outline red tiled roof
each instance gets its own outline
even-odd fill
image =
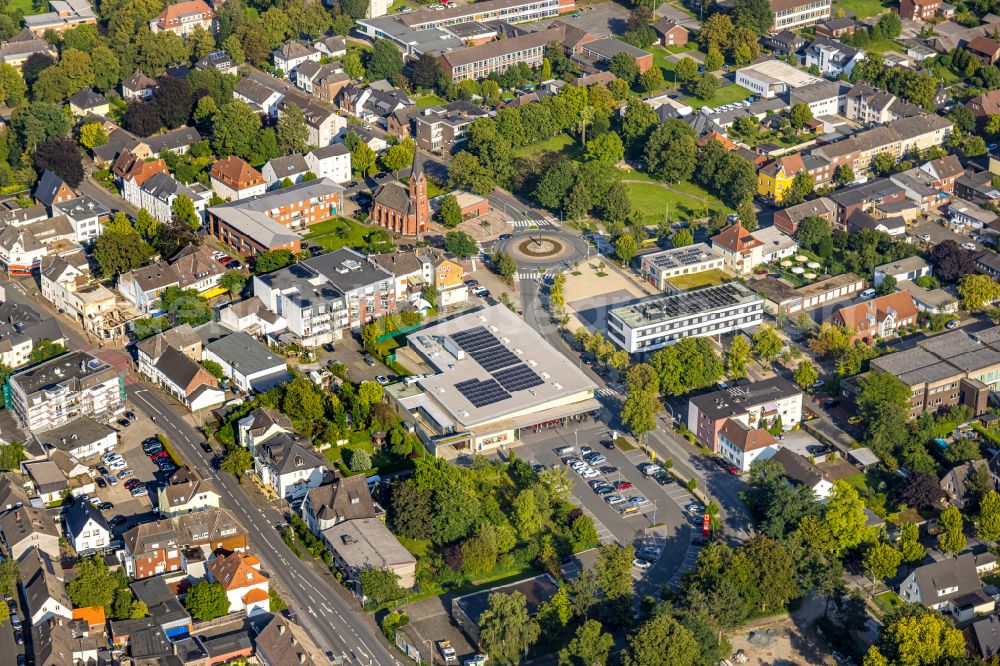
[[[868,323],[868,314],[874,315],[876,324],[886,320],[890,307],[895,313],[896,321],[917,317],[916,307],[911,296],[908,291],[901,291],[837,310],[837,316],[842,320],[844,324],[856,330],[866,330],[871,327]]]
[[[724,229],[711,239],[713,244],[717,244],[728,249],[732,252],[744,252],[760,245],[762,243],[752,236],[742,225],[740,221],[737,222]]]

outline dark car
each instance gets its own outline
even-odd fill
[[[507,233],[499,235],[499,240],[508,240],[512,238],[514,234]]]
[[[95,477],[95,482],[99,488],[105,488],[107,485],[103,478],[101,477]]]
[[[118,515],[109,520],[107,524],[111,527],[114,527],[125,522],[126,520],[125,516],[121,515]]]
[[[130,420],[134,420],[136,419],[136,415],[131,411],[125,411],[124,413],[124,417]]]
[[[225,264],[227,269],[236,270],[240,269],[243,265],[238,261],[234,260]]]
[[[101,511],[110,510],[114,508],[114,507],[113,503],[109,502],[105,501],[107,502],[103,502],[98,505],[98,509],[103,510]]]
[[[609,450],[613,450],[616,448],[614,442],[610,439],[605,439],[607,440],[602,440],[601,443],[605,448]]]
[[[213,451],[212,447],[205,441],[204,441],[200,443],[201,448],[207,453],[212,453]]]
[[[122,418],[124,419],[119,419],[117,422],[120,426],[125,427],[129,427],[132,423],[127,419]]]
[[[475,287],[479,285],[479,284],[478,280],[472,279],[468,279],[470,280],[465,280],[464,283],[467,287]]]
[[[601,466],[598,471],[602,474],[608,475],[609,474],[613,474],[618,472],[618,468],[613,466]]]
[[[17,659],[16,660],[17,666],[26,666],[27,664],[25,655],[23,653],[17,655]]]
[[[674,479],[668,474],[666,472],[654,475],[654,480],[661,485],[668,485],[674,482]]]

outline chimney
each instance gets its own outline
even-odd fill
[[[283,623],[279,625],[279,635],[284,635],[286,631],[286,625]]]

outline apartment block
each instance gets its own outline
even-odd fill
[[[188,36],[196,27],[200,27],[211,33],[215,14],[214,10],[203,0],[189,0],[189,1],[168,5],[158,16],[149,22],[149,27],[152,32],[170,31],[181,36]]]
[[[750,429],[772,427],[779,422],[783,430],[790,430],[800,423],[802,410],[802,391],[783,377],[776,377],[768,380],[737,386],[692,397],[688,403],[687,427],[701,443],[714,452],[719,451],[720,440],[719,435],[726,423],[731,420],[736,421]]]
[[[686,337],[700,337],[719,334],[747,328],[760,324],[763,316],[763,299],[741,283],[732,282],[723,285],[711,286],[671,295],[650,297],[634,304],[610,310],[607,316],[608,339],[631,354],[655,351]]]
[[[898,160],[908,153],[914,151],[923,151],[933,146],[941,146],[948,139],[954,124],[937,114],[923,114],[895,120],[884,126],[872,128],[831,144],[814,149],[810,154],[828,159],[833,170],[842,165],[850,165],[855,175],[860,177],[871,174],[874,158],[881,153],[888,153]]]
[[[122,376],[108,363],[82,350],[65,354],[12,375],[4,391],[5,405],[12,409],[23,426],[33,432],[45,431],[82,416],[99,420],[108,418],[124,407],[124,382]]]
[[[710,270],[721,270],[724,266],[724,258],[705,243],[698,244],[642,255],[640,270],[642,277],[662,291],[671,292],[676,290],[670,283],[670,279],[685,275],[694,274]]]

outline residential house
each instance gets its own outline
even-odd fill
[[[809,217],[819,217],[831,223],[836,219],[836,206],[828,197],[820,197],[799,204],[775,211],[773,218],[773,226],[785,233],[794,236],[801,221]]]
[[[405,113],[407,122],[401,124],[400,130],[413,136],[419,149],[427,151],[438,151],[442,154],[451,154],[465,141],[465,131],[476,119],[488,116],[487,112],[479,106],[463,100],[457,100],[444,105],[413,110],[413,107],[407,107],[390,116],[388,122],[392,124],[397,114]]]
[[[165,172],[159,172],[146,179],[143,183],[133,188],[128,186],[132,181],[126,181],[122,194],[123,198],[134,206],[145,209],[157,220],[165,224],[173,220],[173,205],[179,196],[185,196],[193,202],[195,209],[200,215],[205,209],[212,192],[196,183],[188,186],[181,183]]]
[[[711,392],[690,398],[688,402],[687,426],[698,440],[715,453],[719,450],[719,434],[728,419],[738,420],[751,429],[779,423],[784,430],[790,430],[800,422],[802,409],[802,391],[788,381],[780,377],[771,379]]]
[[[264,337],[284,330],[287,326],[286,319],[268,310],[264,305],[259,297],[255,296],[230,304],[219,312],[219,320],[222,325],[234,331],[243,331],[255,336]]]
[[[287,330],[298,343],[310,347],[340,339],[344,331],[358,327],[386,313],[395,311],[397,298],[393,275],[380,266],[354,251],[345,247],[298,263],[281,270],[253,277],[253,292],[271,312],[280,313],[287,323]]]
[[[905,200],[905,191],[888,179],[880,178],[871,180],[864,184],[841,189],[828,195],[828,199],[833,203],[836,209],[836,214],[831,227],[835,230],[847,231],[849,218],[857,211],[871,212],[876,206]]]
[[[186,154],[192,145],[203,139],[194,127],[181,127],[164,133],[151,136],[140,140],[139,144],[133,151],[145,158],[159,155],[165,151],[169,151],[179,155]]]
[[[234,156],[228,156],[213,163],[210,173],[210,180],[212,189],[216,195],[228,202],[265,194],[267,187],[263,175],[246,162],[238,157]]]
[[[364,87],[353,84],[347,84],[340,92],[336,100],[337,106],[343,112],[358,117],[368,123],[386,125],[388,116],[398,109],[415,105],[413,101],[404,90],[395,88],[391,86],[375,86],[374,84]]]
[[[284,359],[267,348],[245,333],[241,332],[232,332],[204,344],[204,359],[219,363],[227,380],[242,392],[262,391],[288,380],[290,376]]]
[[[152,32],[170,31],[183,37],[188,37],[198,26],[212,34],[215,11],[203,0],[186,0],[186,1],[168,5],[158,16],[149,22],[149,27]]]
[[[140,523],[123,534],[122,539],[124,546],[123,564],[127,573],[136,580],[178,571],[185,571],[187,567],[186,549],[206,547],[210,550],[242,551],[246,549],[248,543],[246,530],[227,509],[210,507],[200,511],[183,514],[152,522]]]
[[[255,657],[267,666],[282,666],[295,664],[299,666],[321,666],[329,661],[307,632],[298,625],[279,614],[274,614],[255,637]]]
[[[762,262],[762,243],[743,227],[742,222],[738,221],[724,229],[711,239],[713,249],[723,257],[726,267],[738,274],[748,274]]]
[[[973,114],[977,120],[977,124],[981,129],[986,123],[990,115],[1000,114],[1000,90],[991,90],[970,99],[965,105]]]
[[[850,120],[869,125],[882,125],[902,118],[920,115],[924,112],[921,108],[904,101],[890,93],[862,82],[858,82],[849,88],[844,100],[843,115]]]
[[[977,620],[964,630],[966,641],[972,654],[986,660],[1000,655],[1000,615],[994,613]]]
[[[283,433],[289,433],[293,431],[292,423],[288,417],[276,410],[265,406],[256,408],[237,422],[237,439],[239,443],[254,453],[258,444],[276,434]]]
[[[108,546],[110,538],[110,530],[106,521],[101,512],[89,502],[80,500],[73,503],[65,512],[64,519],[66,535],[77,554],[90,550],[102,550]]]
[[[307,61],[319,62],[322,54],[319,50],[295,40],[291,40],[283,44],[273,51],[272,58],[275,67],[291,79],[297,67]]]
[[[21,471],[29,478],[32,491],[41,503],[49,504],[61,501],[68,494],[69,488],[67,478],[58,464],[52,460],[40,460],[29,462],[21,462]]]
[[[302,516],[312,532],[318,535],[333,525],[344,521],[376,517],[375,507],[364,475],[356,475],[348,477],[335,477],[333,481],[309,490],[304,497],[301,508]]]
[[[388,180],[379,185],[372,197],[372,204],[369,223],[382,227],[396,234],[416,236],[428,230],[430,221],[430,207],[427,192],[427,183],[423,158],[418,154],[414,159],[409,184],[404,186],[400,181],[393,179]]]
[[[27,505],[29,500],[25,491],[23,480],[20,474],[15,472],[2,472],[0,475],[0,516],[5,514],[21,506]]]
[[[765,35],[761,37],[763,45],[772,51],[775,55],[784,56],[798,53],[805,45],[807,41],[804,37],[790,30],[782,30],[782,31]]]
[[[988,474],[988,463],[984,458],[979,460],[967,461],[954,467],[944,474],[940,481],[941,488],[944,492],[949,503],[961,510],[967,506],[969,501],[969,489],[967,485],[969,478],[973,473],[979,470],[985,470]]]
[[[34,548],[57,560],[61,557],[59,543],[60,535],[54,521],[47,511],[26,505],[13,509],[0,516],[0,534],[8,556],[18,560],[30,549]]]
[[[324,37],[312,46],[326,56],[333,58],[338,58],[346,55],[347,51],[346,38],[338,35]]]
[[[283,89],[277,87],[273,88],[254,78],[244,77],[237,82],[233,92],[234,98],[250,105],[252,109],[261,114],[270,117],[277,116],[277,105],[284,95]]]
[[[197,469],[189,466],[183,466],[167,479],[167,484],[157,487],[157,507],[161,515],[165,517],[171,517],[186,513],[219,507],[220,493],[213,480]]]
[[[584,41],[579,48],[579,53],[583,56],[606,66],[619,54],[624,53],[633,58],[641,74],[653,66],[653,55],[637,47],[612,37]]]
[[[88,244],[92,242],[103,233],[105,224],[111,219],[111,210],[106,206],[89,195],[84,195],[64,202],[54,203],[52,207],[54,217],[64,216],[71,224],[74,234],[71,240],[81,244]]]
[[[27,27],[10,39],[0,44],[0,63],[12,65],[20,74],[23,65],[32,55],[39,54],[47,55],[55,61],[58,57],[58,52],[42,36],[36,36]]]
[[[305,161],[309,170],[319,178],[327,178],[339,184],[348,183],[351,179],[351,153],[343,143],[335,143],[328,146],[314,149],[305,155]]]
[[[98,420],[109,418],[123,408],[123,380],[116,369],[104,361],[86,352],[72,351],[13,374],[8,381],[10,391],[6,405],[13,410],[22,426],[32,431],[42,432],[69,422],[81,416],[87,416]]]
[[[86,417],[81,417],[55,428],[42,432],[32,434],[33,443],[47,455],[54,451],[62,451],[78,461],[83,461],[106,453],[116,448],[118,443],[118,431],[105,423]]]
[[[687,29],[679,24],[672,18],[662,17],[653,23],[652,27],[659,37],[660,44],[665,47],[674,46],[682,46],[687,44],[689,35]]]
[[[344,188],[328,178],[319,178],[315,180],[284,188],[258,196],[213,207],[208,210],[209,228],[214,236],[244,256],[251,256],[274,249],[285,248],[298,252],[301,238],[287,230],[305,227],[334,217],[341,208]]]
[[[791,107],[797,104],[806,104],[815,118],[832,115],[843,114],[846,108],[847,93],[850,89],[850,85],[841,81],[830,81],[823,80],[794,89],[789,94],[788,106]]]
[[[125,150],[120,153],[111,166],[111,173],[117,177],[119,186],[123,192],[127,189],[131,190],[129,197],[138,197],[138,190],[149,178],[158,173],[170,174],[164,159],[145,159],[129,150]]]
[[[831,19],[816,24],[814,33],[818,36],[838,39],[845,35],[853,35],[858,27],[858,22],[851,18],[844,17]]]
[[[72,605],[67,596],[63,581],[64,574],[57,557],[36,548],[31,548],[17,558],[18,578],[25,600],[25,620],[32,626],[38,625],[53,617],[58,617],[68,620],[72,618]]]
[[[122,97],[127,101],[139,100],[142,101],[148,101],[153,95],[158,86],[157,82],[153,79],[147,76],[140,70],[136,69],[134,73],[122,82]]]
[[[785,476],[790,483],[807,487],[811,489],[814,496],[818,499],[825,499],[829,498],[833,485],[828,475],[807,459],[790,449],[780,447],[771,458],[781,465]]]
[[[818,37],[805,49],[804,63],[806,67],[816,66],[825,77],[836,78],[843,74],[850,76],[855,66],[864,56],[864,51],[854,48],[834,39]]]
[[[222,259],[218,259],[210,253],[210,247],[190,245],[183,248],[168,261],[161,261],[119,275],[117,288],[124,298],[143,314],[157,311],[159,297],[168,287],[177,287],[181,289],[191,289],[201,293],[209,292],[217,288],[226,269]]]
[[[69,200],[77,197],[77,195],[60,177],[50,170],[45,170],[42,176],[39,180],[34,193],[36,203],[44,206],[51,211],[53,204]]]
[[[768,264],[773,264],[798,253],[798,245],[795,240],[772,225],[772,226],[760,228],[750,233],[759,244],[761,263]]]
[[[140,366],[148,371],[143,373],[155,384],[162,388],[193,412],[219,405],[225,401],[225,392],[218,387],[218,381],[201,365],[173,347],[168,346],[154,359],[149,359],[150,363],[146,363]]]
[[[39,268],[42,295],[66,315],[74,319],[90,334],[101,340],[119,340],[125,337],[127,324],[140,316],[139,312],[119,294],[98,283],[92,283],[85,257],[80,253],[84,264],[80,266],[66,258],[58,256],[43,258]]]
[[[830,317],[830,323],[849,327],[856,331],[854,340],[873,341],[877,339],[885,339],[897,335],[900,328],[916,324],[918,312],[909,293],[904,291],[873,298],[867,301],[840,308]]]
[[[983,591],[982,583],[976,570],[975,557],[972,553],[964,553],[955,558],[948,558],[919,567],[909,574],[900,585],[900,596],[906,603],[917,603],[932,609],[948,613],[958,622],[968,621],[976,616],[993,612],[997,603]]]
[[[322,538],[334,556],[334,560],[341,569],[356,577],[359,572],[367,568],[385,569],[398,575],[400,586],[405,589],[412,588],[415,583],[416,559],[398,540],[379,518],[361,518],[338,522],[322,531]]]
[[[277,496],[291,501],[303,497],[310,489],[318,487],[327,480],[330,473],[322,458],[314,453],[312,444],[307,438],[283,432],[255,444],[254,469],[262,484],[272,489]]]
[[[245,101],[258,112],[272,118],[280,118],[286,105],[294,105],[301,110],[309,132],[308,144],[319,147],[328,145],[346,129],[346,119],[335,112],[333,107],[299,90],[288,82],[260,72],[252,72],[238,82],[234,90],[234,98]]]
[[[309,167],[301,153],[271,159],[261,170],[266,183],[267,189],[278,189],[286,179],[292,184],[301,183],[304,175],[309,172]]]
[[[468,296],[468,287],[464,284],[464,279],[467,273],[466,268],[458,258],[451,254],[436,248],[421,248],[416,253],[421,262],[423,284],[432,284],[437,291],[439,299],[439,306],[444,307],[467,301]]]
[[[796,153],[777,158],[763,165],[757,172],[757,194],[777,203],[781,202],[791,188],[797,175],[806,171],[801,156]]]
[[[339,62],[331,63],[323,63],[308,61],[299,66],[295,73],[295,83],[297,87],[327,103],[334,103],[342,90],[351,83],[351,79],[344,71]]]
[[[249,618],[261,613],[269,613],[269,578],[260,571],[260,561],[254,556],[235,552],[224,556],[217,557],[210,561],[206,567],[207,579],[221,585],[226,592],[229,603],[229,612],[244,611]]]
[[[772,30],[792,30],[815,24],[831,18],[831,2],[827,0],[770,0],[773,17],[773,23]]]
[[[110,107],[109,103],[105,97],[99,93],[91,89],[84,89],[72,95],[68,100],[71,113],[76,117],[84,117],[88,115],[92,115],[105,116],[109,113]]]
[[[810,154],[824,158],[830,162],[831,167],[835,169],[842,165],[850,165],[857,177],[868,175],[871,171],[875,156],[882,153],[888,153],[898,160],[904,155],[916,151],[922,151],[933,146],[940,146],[947,140],[953,126],[951,122],[935,114],[924,114],[895,120],[884,126],[863,131],[836,142],[814,148]]]
[[[949,290],[944,288],[926,289],[910,281],[902,281],[897,284],[897,288],[909,292],[918,311],[933,314],[954,313],[958,311],[959,301],[956,295]]]
[[[905,280],[914,281],[921,277],[931,275],[931,268],[928,262],[919,256],[914,256],[902,260],[891,262],[874,267],[872,285],[879,288],[887,277],[893,278],[897,283]]]
[[[984,36],[977,36],[965,45],[966,50],[981,61],[985,65],[995,65],[1000,58],[1000,41]]]
[[[728,419],[718,434],[719,450],[720,455],[741,472],[749,471],[751,464],[757,460],[765,460],[774,455],[779,448],[777,440],[764,428],[750,428],[739,420]]]
[[[236,75],[237,71],[237,64],[226,50],[218,50],[207,54],[195,63],[194,67],[196,70],[205,71],[212,69],[224,74]]]
[[[935,17],[942,4],[942,0],[900,0],[899,13],[900,17],[904,19],[922,21],[926,21]]]
[[[0,362],[11,368],[18,368],[28,362],[37,342],[46,339],[58,344],[65,344],[67,340],[57,321],[51,317],[44,317],[30,306],[20,305],[8,300],[0,305]]]

